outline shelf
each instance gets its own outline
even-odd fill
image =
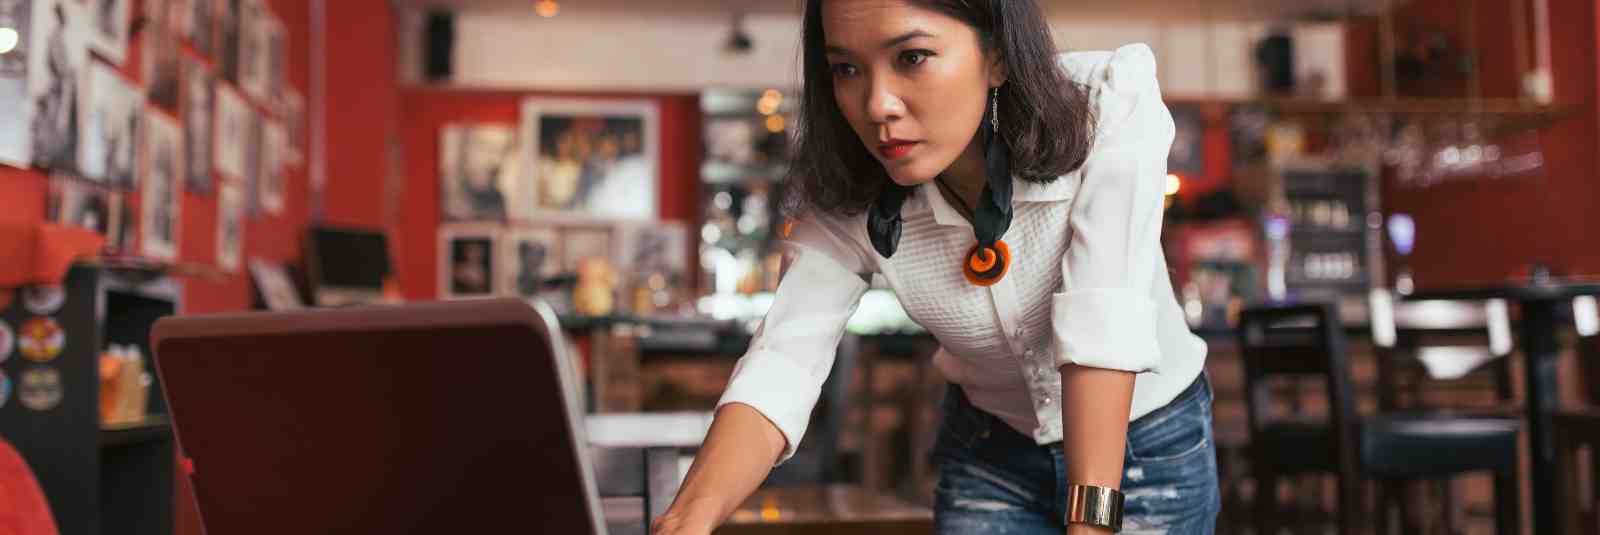
[[[1442,118],[1453,116],[1486,116],[1501,122],[1498,128],[1503,131],[1541,128],[1576,114],[1580,106],[1567,104],[1543,104],[1527,100],[1510,98],[1433,98],[1399,97],[1391,98],[1375,97],[1340,99],[1324,99],[1289,97],[1234,98],[1213,98],[1173,96],[1164,99],[1171,104],[1217,104],[1235,106],[1261,106],[1281,114],[1295,116],[1328,115],[1355,113],[1388,114],[1410,116],[1436,116]]]
[[[126,423],[106,425],[101,426],[101,449],[143,444],[170,440],[171,436],[170,422],[165,415],[151,415],[143,420]]]

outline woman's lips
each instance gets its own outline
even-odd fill
[[[909,155],[912,150],[919,144],[919,142],[894,140],[887,143],[880,144],[879,149],[881,155],[886,159],[891,160],[895,160],[903,158]]]

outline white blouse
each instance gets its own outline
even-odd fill
[[[1171,285],[1160,243],[1168,153],[1175,129],[1159,90],[1153,53],[1141,43],[1108,52],[1066,53],[1057,58],[1071,80],[1086,85],[1096,113],[1096,132],[1089,156],[1081,168],[1046,185],[1019,180],[1015,182],[1013,224],[1004,237],[1014,257],[1007,275],[992,287],[978,287],[966,281],[960,268],[975,240],[970,223],[948,204],[932,182],[921,185],[904,205],[902,237],[896,254],[887,260],[876,253],[867,235],[865,216],[798,220],[788,240],[793,260],[747,353],[740,360],[718,405],[747,403],[774,423],[788,441],[779,463],[790,458],[803,435],[846,324],[874,274],[881,275],[894,290],[909,316],[936,337],[941,347],[933,359],[945,378],[963,387],[972,403],[1042,444],[1061,440],[1060,367],[1066,363],[1143,373],[1137,375],[1130,421],[1171,401],[1202,372],[1206,344],[1189,331]]]

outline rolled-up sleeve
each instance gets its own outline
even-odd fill
[[[1158,272],[1168,153],[1175,133],[1172,118],[1161,98],[1153,54],[1146,45],[1131,45],[1120,48],[1090,73],[1091,101],[1095,103],[1097,130],[1093,148],[1079,172],[1082,184],[1070,205],[1071,244],[1062,261],[1063,291],[1053,296],[1052,324],[1055,337],[1057,366],[1069,364],[1134,372],[1157,371],[1161,356],[1157,341],[1157,309],[1150,289]]]
[[[743,403],[753,408],[775,424],[787,441],[778,465],[791,458],[805,432],[823,384],[834,362],[837,348],[847,322],[868,287],[870,269],[859,250],[839,224],[805,219],[797,223],[789,241],[785,244],[792,259],[775,294],[773,303],[754,337],[747,353],[737,362],[728,386],[717,404],[718,408],[730,403]]]

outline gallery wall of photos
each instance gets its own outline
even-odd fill
[[[501,295],[539,296],[543,280],[580,273],[583,260],[599,258],[618,272],[618,287],[661,286],[662,290],[688,286],[690,238],[687,224],[661,221],[658,213],[660,150],[658,108],[649,100],[606,100],[529,97],[521,101],[519,123],[466,122],[448,123],[439,129],[439,200],[443,223],[439,232],[438,294],[445,298]]]
[[[229,274],[239,274],[247,259],[265,252],[245,247],[247,233],[254,228],[305,220],[304,170],[306,139],[305,68],[306,38],[292,35],[285,16],[302,29],[310,14],[305,2],[269,0],[0,0],[0,24],[18,29],[18,46],[0,58],[0,144],[0,196],[15,198],[9,190],[32,187],[20,184],[38,180],[46,191],[43,220],[88,228],[108,237],[103,256],[158,264],[195,264]],[[295,250],[264,251],[278,260],[294,257]]]

